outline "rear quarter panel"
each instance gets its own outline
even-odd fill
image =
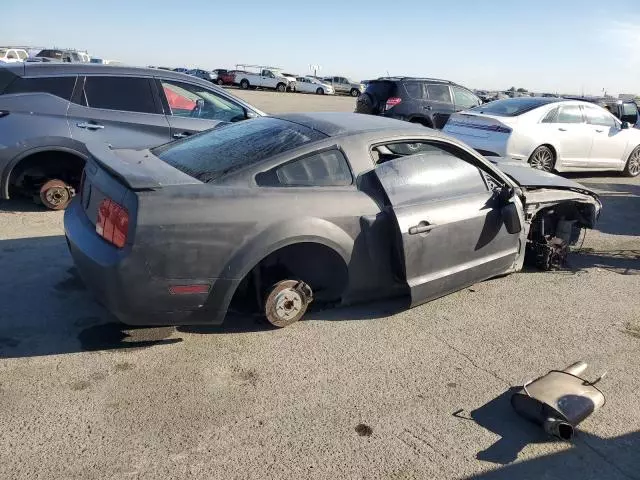
[[[354,242],[360,232],[360,214],[378,214],[379,208],[368,196],[354,189],[328,188],[321,189],[243,188],[203,184],[179,187],[168,187],[156,192],[140,192],[136,238],[136,247],[144,249],[149,274],[165,278],[217,278],[240,279],[266,255],[288,244],[303,241],[319,242],[332,248],[344,258],[345,264],[350,265]]]

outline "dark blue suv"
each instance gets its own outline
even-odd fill
[[[468,89],[449,81],[437,79],[408,77],[383,77],[375,80],[368,81],[366,90],[357,100],[355,112],[366,114],[381,115],[414,123],[418,123],[430,128],[442,129],[452,113],[463,110],[482,104],[481,99]]]

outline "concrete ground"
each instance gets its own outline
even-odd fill
[[[576,180],[599,190],[605,206],[597,231],[588,232],[581,252],[572,254],[567,270],[549,273],[531,271],[491,280],[405,312],[392,302],[315,313],[307,320],[283,330],[268,330],[249,318],[229,318],[221,328],[128,328],[118,324],[94,302],[76,275],[62,235],[62,213],[44,211],[23,202],[2,202],[0,210],[0,479],[174,479],[358,478],[411,479],[448,478],[511,479],[640,479],[640,360],[640,179],[630,180],[615,175],[573,176]],[[555,368],[563,368],[579,359],[590,363],[590,379],[608,370],[600,385],[608,403],[582,424],[573,444],[554,441],[513,413],[508,400],[512,388]],[[352,109],[353,98],[241,91],[242,96],[267,111]]]

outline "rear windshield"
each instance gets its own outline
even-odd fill
[[[57,59],[61,59],[63,55],[61,51],[51,50],[42,50],[35,56],[42,57],[53,58]]]
[[[475,107],[469,110],[479,113],[501,116],[517,116],[547,104],[555,102],[556,100],[548,98],[533,98],[509,98],[495,101]]]
[[[294,149],[302,145],[325,138],[325,134],[298,124],[274,118],[263,117],[258,119],[248,120],[207,131],[189,138],[161,146],[151,150],[153,154],[177,169],[203,182],[210,182],[234,170],[257,163],[272,156]]]
[[[396,95],[396,83],[389,81],[372,81],[367,85],[366,92],[379,99],[385,101],[390,97]]]

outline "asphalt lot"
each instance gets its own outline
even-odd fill
[[[614,480],[640,478],[640,360],[640,179],[631,180],[613,175],[573,176],[576,180],[599,190],[605,206],[597,231],[588,232],[582,250],[571,255],[569,269],[548,273],[530,271],[492,280],[405,312],[391,302],[314,313],[311,319],[282,330],[268,330],[249,318],[229,318],[222,328],[128,328],[118,324],[93,301],[76,276],[62,234],[62,213],[43,211],[24,202],[2,202],[0,212],[0,479],[129,479],[172,478],[225,479],[383,478],[387,479],[470,478],[491,479],[557,478]],[[563,368],[579,359],[590,363],[590,377],[609,371],[600,385],[608,400],[605,406],[584,422],[573,444],[553,441],[511,411],[509,389],[555,368]],[[353,98],[251,92],[237,92],[265,111],[353,110]]]

